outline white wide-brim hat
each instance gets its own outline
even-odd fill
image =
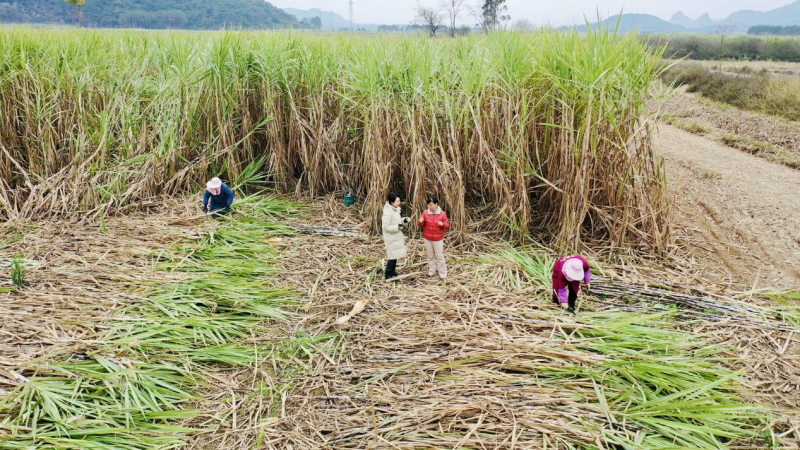
[[[576,258],[572,258],[567,260],[564,264],[562,268],[562,272],[569,281],[578,281],[583,279],[585,275],[583,267],[583,262]]]
[[[217,189],[221,187],[222,183],[221,179],[217,177],[215,177],[208,181],[207,186],[208,189]]]

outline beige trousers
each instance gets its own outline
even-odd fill
[[[426,249],[429,261],[429,266],[428,273],[432,275],[438,272],[439,276],[446,279],[448,271],[447,266],[445,261],[443,241],[431,241],[424,239]]]

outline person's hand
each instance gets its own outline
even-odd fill
[[[438,224],[441,228],[442,227],[444,226],[444,223],[441,221],[439,221]]]
[[[585,288],[587,292],[590,291],[591,285],[591,283],[589,283],[585,285]]]
[[[563,309],[567,309],[569,305],[566,303],[560,303],[561,308]]]
[[[409,223],[410,221],[411,220],[407,217],[404,217],[402,220],[402,222],[404,225]]]
[[[425,221],[424,216],[421,216],[418,222],[419,225],[423,225]]]
[[[203,212],[206,213],[208,212],[208,208],[207,206],[203,206],[202,209]]]

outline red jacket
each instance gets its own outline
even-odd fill
[[[444,239],[445,233],[450,227],[450,223],[446,213],[441,208],[437,208],[437,212],[432,214],[428,208],[422,214],[421,218],[424,222],[420,225],[423,229],[423,237],[430,241],[440,241]],[[443,226],[439,226],[439,222],[443,222]]]
[[[590,267],[586,259],[580,256],[566,256],[557,260],[553,268],[552,278],[553,290],[553,295],[558,297],[564,303],[566,303],[566,290],[568,285],[572,286],[573,289],[577,294],[580,290],[580,280],[569,281],[563,273],[562,269],[564,264],[569,259],[576,258],[583,262],[584,276],[584,281],[587,285],[591,283],[591,272]]]

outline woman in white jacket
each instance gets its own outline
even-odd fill
[[[409,219],[401,217],[400,210],[401,199],[397,194],[390,193],[383,210],[382,223],[382,227],[384,242],[387,254],[387,262],[385,272],[385,277],[387,281],[398,276],[396,269],[397,260],[407,256],[407,251],[404,236],[401,228],[409,223]]]

